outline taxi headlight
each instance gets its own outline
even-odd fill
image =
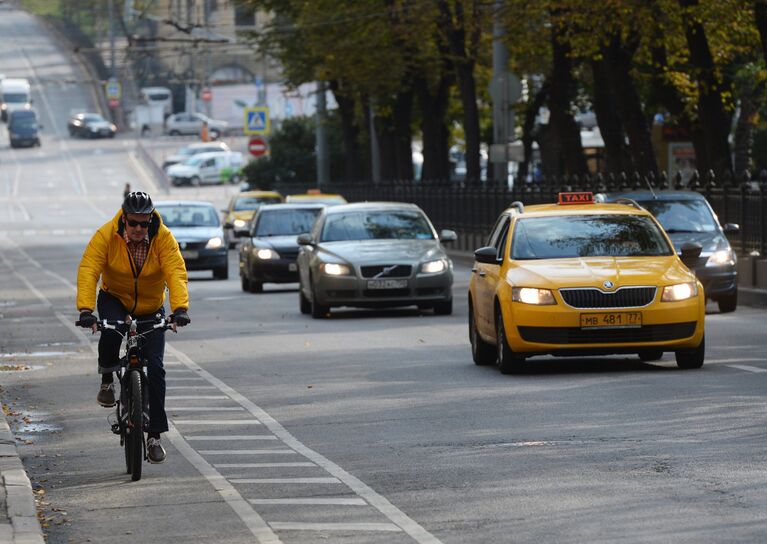
[[[663,302],[669,302],[685,300],[697,296],[698,292],[696,282],[686,282],[688,283],[683,283],[664,287],[661,300]]]
[[[206,245],[206,249],[215,249],[221,247],[223,243],[223,241],[221,237],[214,237],[210,239],[209,240]]]
[[[254,247],[253,252],[256,257],[262,260],[279,259],[279,254],[275,251],[271,249],[265,248],[258,249]]]
[[[555,305],[556,301],[551,290],[547,289],[530,288],[522,287],[514,287],[512,290],[512,300],[515,302],[537,305]]]
[[[246,226],[247,222],[241,219],[234,219],[233,224],[234,228],[241,229]]]
[[[735,263],[732,250],[730,249],[723,250],[717,251],[710,256],[706,263],[706,266],[715,266],[734,265]]]
[[[420,272],[424,274],[436,274],[442,272],[447,269],[447,263],[445,259],[439,259],[437,260],[431,261],[423,263],[420,268]]]
[[[337,276],[350,275],[351,271],[349,267],[345,265],[336,263],[323,263],[321,266],[321,271],[328,275]]]

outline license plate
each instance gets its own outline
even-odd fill
[[[181,253],[183,258],[186,259],[194,259],[198,258],[199,254],[199,252],[198,251],[186,250],[182,250]]]
[[[582,329],[603,328],[638,328],[642,326],[642,316],[641,312],[611,312],[607,313],[596,313],[580,314],[580,324]]]
[[[399,289],[407,287],[407,280],[405,279],[398,280],[392,279],[380,279],[376,280],[368,280],[367,285],[367,289]]]
[[[289,263],[288,266],[288,270],[292,272],[297,271],[297,263]]]

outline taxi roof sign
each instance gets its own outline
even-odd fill
[[[593,192],[560,192],[559,197],[558,204],[563,205],[588,204],[594,204],[594,197]]]

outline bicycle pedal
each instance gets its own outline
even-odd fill
[[[119,424],[115,424],[117,423],[111,425],[111,431],[115,434],[120,434],[120,429]]]

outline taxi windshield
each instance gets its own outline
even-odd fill
[[[647,216],[615,214],[613,215],[569,215],[563,216],[519,218],[515,225],[511,249],[511,258],[520,260],[597,257],[670,256],[673,252],[658,226]]]
[[[717,222],[707,205],[701,200],[649,200],[637,202],[643,207],[653,214],[667,232],[671,233],[680,232],[714,232],[718,230]]]
[[[323,242],[334,241],[384,239],[433,239],[434,237],[430,226],[424,215],[416,211],[407,211],[403,210],[391,211],[376,210],[344,213],[329,215],[324,226],[322,237]]]
[[[242,211],[257,210],[262,204],[269,204],[280,203],[281,201],[279,197],[240,197],[235,200],[232,210],[235,211]]]
[[[259,214],[255,231],[255,236],[262,237],[296,235],[310,232],[316,218],[320,211],[320,207],[315,209],[273,210],[266,211]]]

